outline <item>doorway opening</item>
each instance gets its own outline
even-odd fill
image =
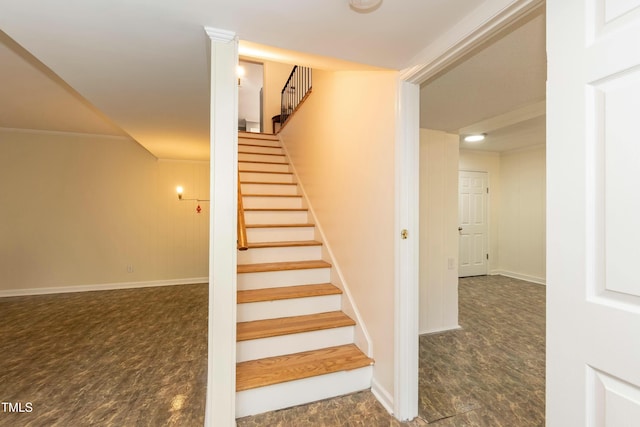
[[[247,132],[260,133],[264,132],[263,107],[264,65],[260,63],[244,60],[240,60],[238,67],[238,130]]]

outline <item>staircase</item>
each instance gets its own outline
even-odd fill
[[[284,153],[277,138],[272,135],[244,133],[239,134],[239,167],[249,249],[238,253],[236,416],[241,417],[297,405],[369,388],[371,383],[373,361],[359,350],[354,343],[355,321],[341,311],[342,290],[330,283],[330,264],[322,259],[322,243],[315,239],[315,230]]]

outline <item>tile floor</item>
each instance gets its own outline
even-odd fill
[[[12,413],[0,409],[0,426],[203,426],[205,404],[207,291],[206,284],[169,287],[9,298],[0,299],[0,402],[31,402],[32,412]],[[440,427],[461,426],[544,426],[544,351],[545,287],[499,276],[464,279],[460,281],[460,330],[420,337],[420,417],[407,424],[399,423],[385,411],[369,391],[237,420],[240,427],[267,426],[419,426],[433,424]]]

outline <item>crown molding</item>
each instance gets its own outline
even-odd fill
[[[234,41],[237,37],[235,32],[231,31],[214,28],[205,26],[204,30],[210,39],[215,42],[228,43]]]

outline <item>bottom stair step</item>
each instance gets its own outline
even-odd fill
[[[243,417],[308,403],[371,388],[373,360],[364,355],[354,344],[347,345],[247,362],[237,363],[236,417]]]
[[[236,391],[240,391],[295,380],[337,372],[350,370],[372,365],[374,361],[363,353],[353,344],[326,348],[299,353],[238,363],[236,374]]]

